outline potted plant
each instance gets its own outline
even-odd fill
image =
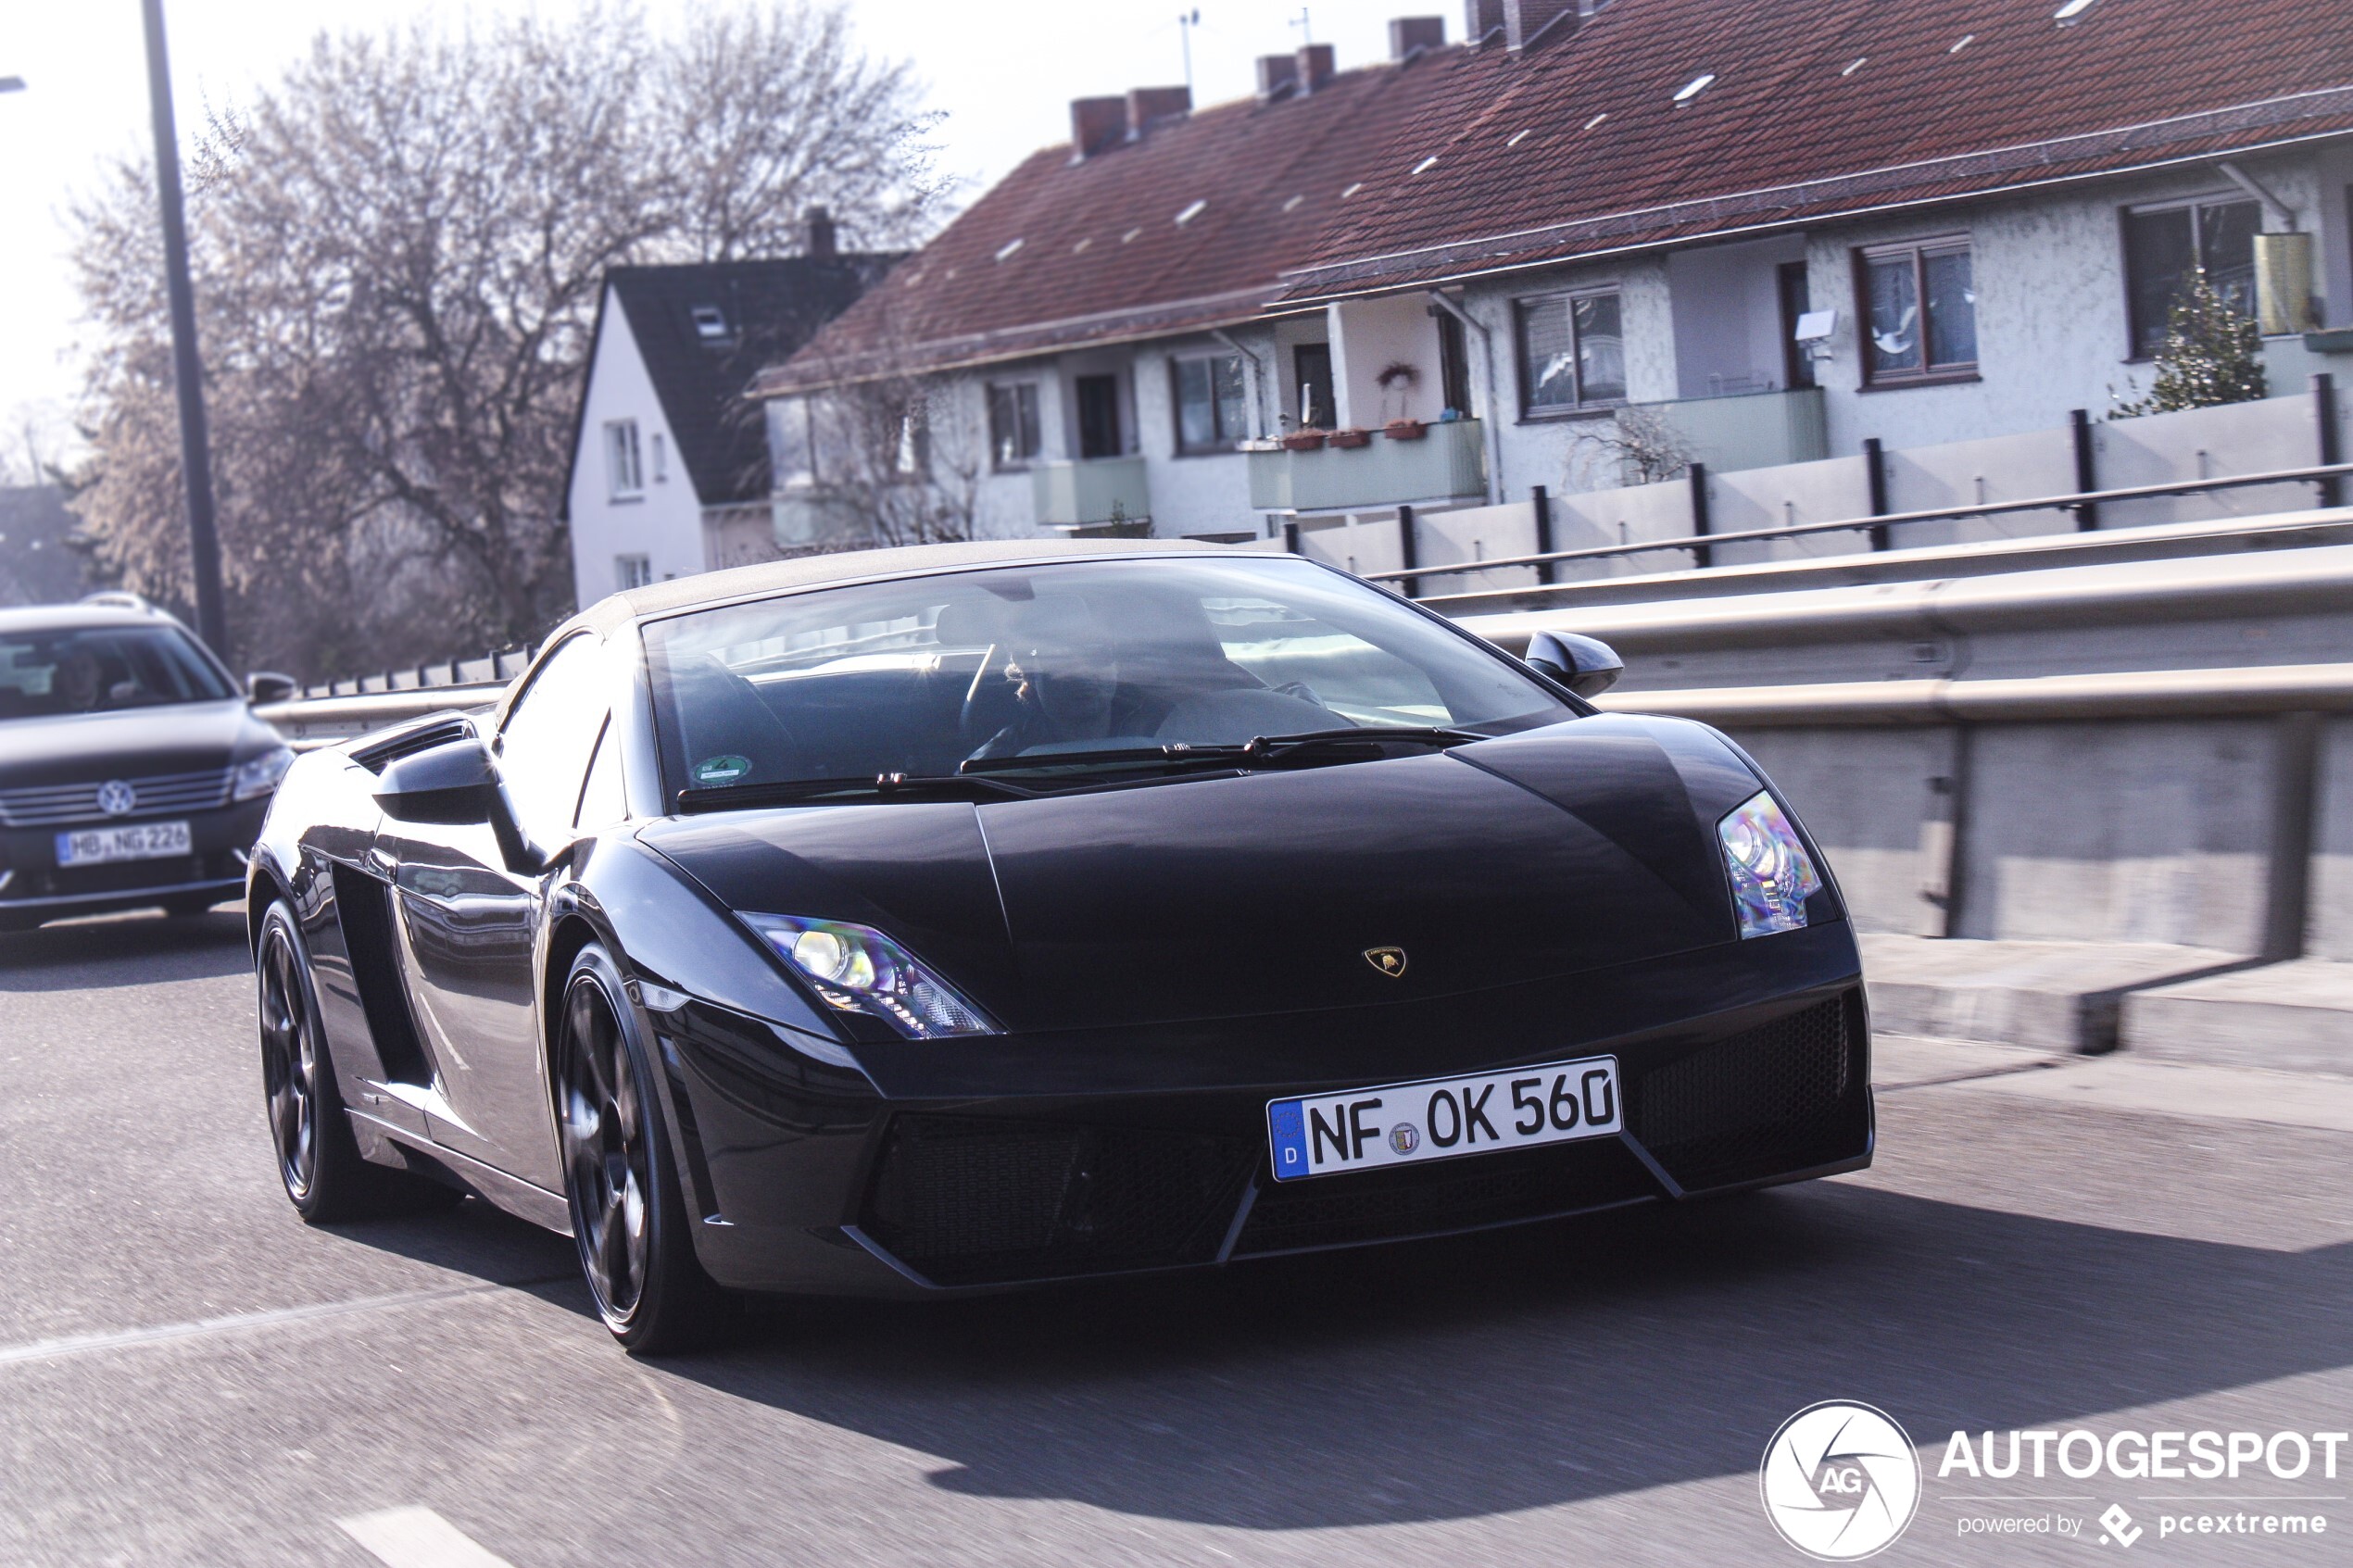
[[[1323,448],[1328,433],[1314,427],[1301,427],[1286,433],[1280,439],[1284,449],[1291,451],[1310,451]]]
[[[1371,439],[1371,433],[1367,430],[1351,427],[1331,431],[1327,438],[1328,445],[1338,448],[1354,448],[1365,446]]]
[[[1420,373],[1417,366],[1408,361],[1395,360],[1383,367],[1373,379],[1381,391],[1385,427],[1393,433],[1397,424],[1412,422],[1407,417],[1411,392],[1419,384]]]

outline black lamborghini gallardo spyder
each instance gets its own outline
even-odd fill
[[[742,569],[623,593],[567,622],[492,711],[442,714],[298,759],[276,793],[248,879],[269,1117],[287,1194],[314,1221],[479,1197],[573,1238],[598,1309],[623,1345],[647,1352],[688,1341],[739,1291],[919,1294],[1193,1265],[1491,1227],[1850,1171],[1869,1163],[1874,1136],[1858,949],[1821,855],[1748,757],[1705,725],[1594,710],[1617,662],[1599,643],[1541,633],[1520,659],[1391,594],[1304,558],[1188,545],[1018,541],[839,555]]]

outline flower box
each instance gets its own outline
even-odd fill
[[[1384,433],[1390,440],[1421,440],[1427,435],[1428,424],[1417,420],[1401,419],[1389,421],[1384,428]]]
[[[1339,448],[1353,448],[1362,447],[1369,444],[1372,433],[1365,429],[1348,428],[1332,431],[1328,437],[1328,445]]]
[[[1286,433],[1280,440],[1284,449],[1291,451],[1310,451],[1322,448],[1326,443],[1327,432],[1315,429],[1301,429]]]

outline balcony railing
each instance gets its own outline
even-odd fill
[[[1683,442],[1692,458],[1718,473],[1817,460],[1829,456],[1823,394],[1817,387],[1682,399],[1632,406],[1661,417]]]
[[[1308,513],[1378,508],[1482,496],[1486,494],[1482,425],[1476,420],[1430,424],[1420,439],[1400,440],[1377,431],[1362,447],[1248,453],[1251,504],[1255,510]]]
[[[1150,519],[1151,506],[1145,462],[1139,455],[1118,458],[1037,463],[1031,466],[1035,516],[1038,526],[1086,526]]]

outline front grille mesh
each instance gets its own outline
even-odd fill
[[[134,791],[136,805],[120,818],[111,816],[98,805],[103,781],[0,790],[0,827],[23,828],[147,819],[174,813],[217,809],[228,804],[232,783],[232,769],[217,770],[122,780]]]
[[[915,1271],[942,1285],[979,1284],[1212,1260],[1258,1149],[1246,1140],[1160,1130],[909,1113],[894,1120],[862,1217],[866,1232]]]
[[[1659,1195],[1659,1187],[1617,1137],[1608,1137],[1416,1165],[1265,1185],[1235,1248],[1238,1256],[1348,1245],[1478,1228],[1580,1211]]]
[[[1829,1000],[1714,1043],[1637,1077],[1629,1092],[1628,1126],[1684,1189],[1694,1190],[1758,1180],[1863,1153],[1869,1122],[1859,1054],[1861,1032],[1857,999],[1850,996]]]

